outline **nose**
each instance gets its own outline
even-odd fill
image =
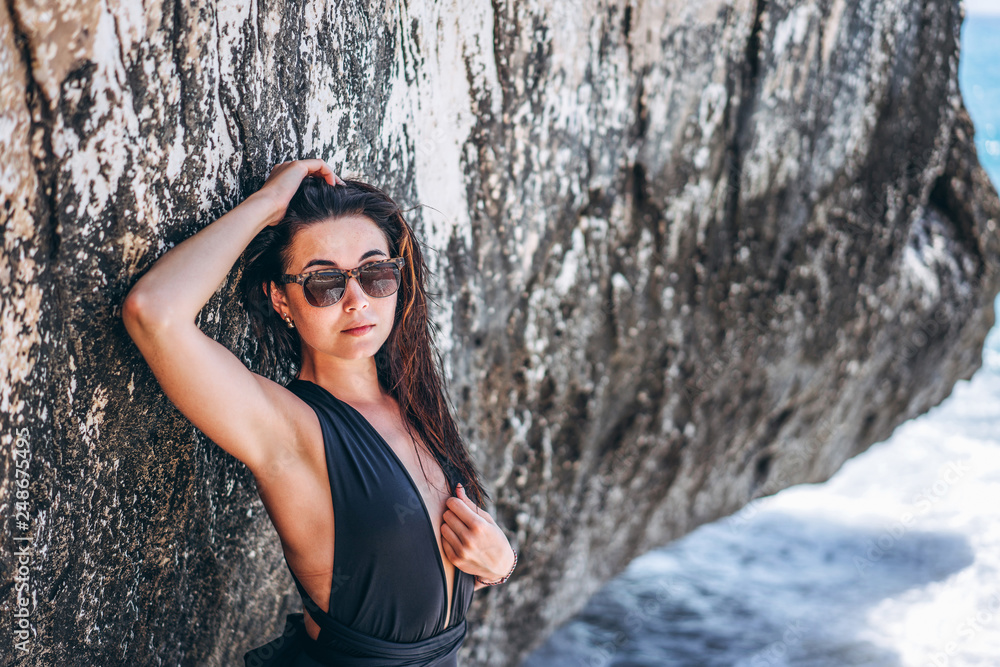
[[[350,277],[347,282],[344,294],[341,300],[345,310],[357,309],[358,308],[367,307],[368,303],[368,298],[356,277]]]

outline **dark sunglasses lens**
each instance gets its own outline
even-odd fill
[[[308,278],[304,285],[307,299],[311,305],[319,307],[329,306],[340,300],[345,290],[345,283],[344,276],[337,274],[319,274]]]
[[[361,286],[369,296],[378,297],[386,297],[397,291],[400,281],[400,273],[398,267],[394,264],[387,265],[375,265],[362,269],[360,273]]]

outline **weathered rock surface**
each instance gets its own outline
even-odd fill
[[[960,5],[919,0],[786,2],[497,0],[486,2],[140,3],[12,0],[0,6],[0,97],[3,105],[0,390],[4,517],[16,516],[16,450],[30,452],[27,523],[8,522],[4,553],[30,536],[28,653],[0,644],[3,656],[27,665],[234,665],[247,649],[272,638],[299,602],[248,470],[204,437],[168,402],[119,321],[121,301],[139,275],[168,248],[212,221],[260,186],[274,162],[314,155],[381,185],[405,204],[431,252],[452,397],[521,561],[509,584],[476,594],[462,664],[512,665],[635,556],[791,484],[825,480],[846,460],[948,395],[955,381],[976,371],[1000,281],[1000,202],[978,163],[957,84]],[[201,314],[200,325],[253,366],[253,345],[235,295],[236,269]],[[4,619],[16,610],[15,559],[0,558]]]

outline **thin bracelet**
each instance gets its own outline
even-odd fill
[[[489,586],[497,585],[505,583],[511,575],[515,568],[517,563],[517,551],[513,549],[514,555],[514,562],[510,570],[504,577],[497,581],[493,582],[484,582],[477,574],[476,579],[479,583],[484,585]]]

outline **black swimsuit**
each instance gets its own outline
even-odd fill
[[[335,551],[329,613],[323,611],[314,603],[292,571],[292,576],[308,612],[321,629],[317,640],[312,640],[305,631],[302,613],[288,615],[283,636],[244,655],[247,667],[276,664],[300,666],[332,663],[352,667],[415,665],[441,667],[457,666],[457,653],[466,633],[466,613],[471,603],[475,585],[475,577],[456,568],[449,628],[445,628],[447,593],[444,565],[428,510],[410,474],[391,447],[359,411],[313,382],[296,379],[285,386],[313,408],[321,425],[335,516]],[[281,662],[274,659],[278,654],[285,656]]]

